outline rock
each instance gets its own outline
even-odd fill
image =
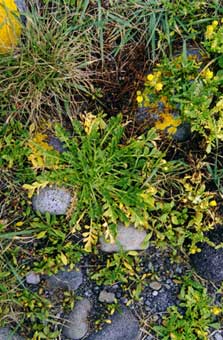
[[[146,248],[142,245],[142,244],[144,240],[147,235],[146,231],[137,229],[132,225],[126,227],[122,224],[120,223],[117,228],[117,232],[116,243],[107,243],[102,236],[101,238],[100,236],[100,241],[101,249],[102,251],[110,253],[111,252],[118,252],[122,247],[124,251],[135,250],[142,250]]]
[[[4,327],[0,328],[0,340],[24,340],[26,339],[18,335],[14,334],[13,334],[12,330],[11,330],[7,327]]]
[[[40,280],[40,275],[35,273],[36,272],[31,272],[27,274],[26,277],[26,282],[29,284],[35,285],[39,284]]]
[[[51,187],[46,187],[40,190],[38,194],[35,195],[32,200],[33,209],[37,211],[39,211],[44,214],[44,213],[49,212],[50,214],[61,215],[65,214],[70,204],[71,200],[71,195],[69,191],[64,188],[59,188],[55,186]]]
[[[97,333],[95,333],[86,338],[86,340],[137,340],[139,336],[140,331],[139,326],[139,324],[137,320],[132,313],[128,308],[123,306],[121,312],[122,313],[115,312],[115,313],[112,317],[112,323],[110,324],[106,324],[102,330]]]
[[[156,291],[160,290],[162,286],[159,282],[155,281],[154,281],[149,284],[150,288]]]
[[[20,12],[26,12],[27,10],[28,9],[24,0],[15,0],[15,2],[17,6],[17,8],[18,8]]]
[[[73,291],[77,290],[82,283],[83,281],[83,275],[81,271],[77,271],[71,270],[73,271],[60,271],[56,274],[51,276],[47,279],[47,284],[50,289],[55,289],[59,288],[71,291]]]
[[[211,340],[223,340],[223,331],[216,331],[212,337],[211,336]]]
[[[108,292],[105,290],[104,290],[100,292],[99,296],[99,300],[100,302],[113,303],[115,299],[115,294],[110,292]]]
[[[198,245],[201,250],[201,252],[190,256],[191,262],[195,269],[199,275],[206,279],[214,282],[218,282],[223,281],[223,248],[217,249],[211,246],[206,243],[198,244]],[[209,231],[207,235],[211,241],[217,245],[223,242],[223,226],[217,226],[215,230]]]
[[[54,149],[60,153],[65,152],[63,151],[67,151],[66,150],[64,143],[60,141],[60,139],[54,136],[49,136],[48,139],[48,144],[54,148]]]
[[[189,139],[191,135],[191,128],[189,123],[184,122],[177,127],[177,131],[173,135],[173,139],[178,142],[183,142]]]
[[[67,324],[64,326],[63,331],[63,335],[69,338],[70,339],[80,339],[84,336],[85,336],[88,330],[88,316],[91,309],[91,304],[88,299],[84,299],[82,300],[77,302],[73,311],[69,314]]]

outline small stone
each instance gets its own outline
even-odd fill
[[[39,193],[34,196],[32,200],[33,209],[37,211],[39,211],[44,214],[44,213],[48,212],[48,213],[57,215],[61,215],[65,214],[70,204],[71,200],[71,195],[69,191],[64,188],[59,188],[55,186],[51,187],[46,187],[39,191]]]
[[[3,327],[1,328],[0,329],[0,340],[24,340],[26,339],[16,334],[14,334],[12,330],[11,330],[7,327]]]
[[[173,136],[173,139],[178,142],[183,142],[189,139],[191,135],[191,128],[189,123],[185,122],[184,122],[178,126],[177,129],[177,130]]]
[[[150,288],[157,291],[161,289],[162,285],[158,282],[156,281],[154,281],[149,284]]]
[[[113,303],[115,299],[115,294],[110,292],[108,292],[105,290],[104,290],[100,292],[99,296],[99,300],[100,302]]]
[[[217,332],[216,334],[215,332],[214,339],[215,340],[223,340],[223,334],[219,332]]]
[[[153,296],[157,296],[158,295],[158,291],[153,291],[152,294]]]
[[[69,338],[70,339],[80,339],[85,336],[88,331],[88,318],[91,308],[91,304],[88,299],[84,299],[82,300],[77,302],[73,311],[69,314],[67,322],[63,329],[63,335]]]
[[[40,280],[40,275],[35,273],[36,272],[31,272],[27,274],[26,277],[26,282],[29,284],[35,285],[39,284]]]
[[[138,321],[133,314],[128,308],[123,306],[121,312],[122,313],[117,312],[112,316],[111,320],[111,324],[109,324],[105,325],[103,329],[97,333],[95,333],[86,338],[86,340],[137,340],[139,336],[140,332],[139,325]]]
[[[60,153],[61,153],[65,151],[66,151],[66,149],[64,143],[60,141],[61,140],[54,136],[49,136],[48,139],[48,144],[54,148],[54,149]]]
[[[117,229],[117,233],[116,242],[114,243],[109,243],[105,241],[103,237],[100,237],[100,241],[101,249],[102,251],[110,253],[113,252],[118,252],[122,247],[124,251],[135,250],[142,250],[146,248],[143,245],[143,241],[147,235],[146,231],[137,229],[132,225],[125,227],[123,224],[119,223]]]
[[[51,276],[47,279],[47,284],[50,289],[55,289],[59,288],[71,291],[73,291],[77,290],[82,283],[83,281],[83,275],[81,271],[77,271],[73,270],[71,271],[60,271],[56,274]]]

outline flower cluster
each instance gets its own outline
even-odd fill
[[[205,36],[206,42],[203,44],[207,47],[210,48],[211,52],[223,53],[223,25],[221,25],[223,22],[223,18],[220,23],[216,20],[213,21],[211,25],[208,25],[206,29]]]

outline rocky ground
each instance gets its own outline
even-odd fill
[[[190,263],[178,257],[174,261],[168,250],[159,250],[152,246],[141,249],[140,245],[146,234],[132,226],[128,228],[120,225],[117,238],[119,243],[107,245],[101,238],[101,251],[104,255],[118,251],[121,244],[125,250],[138,250],[142,260],[140,265],[142,273],[146,274],[145,284],[137,302],[132,300],[128,291],[125,291],[119,282],[111,286],[99,285],[90,279],[89,272],[95,266],[91,256],[86,256],[80,263],[77,269],[71,270],[66,266],[56,274],[50,276],[37,274],[33,272],[28,273],[25,278],[25,286],[36,293],[40,288],[45,290],[45,296],[54,301],[63,290],[75,295],[75,303],[72,312],[64,313],[62,306],[58,306],[56,317],[62,320],[62,325],[54,327],[62,327],[62,335],[57,339],[122,340],[151,340],[157,338],[150,329],[150,324],[160,324],[168,307],[179,304],[178,296],[181,284],[181,278],[192,270],[196,271],[208,288],[209,293],[217,305],[221,303],[223,292],[219,290],[223,277],[223,252],[221,248],[217,250],[206,244],[201,245],[201,252],[192,256]],[[45,212],[63,214],[69,204],[69,195],[61,189],[54,188],[44,188],[38,195],[33,198],[33,208]],[[220,224],[215,230],[209,234],[210,240],[216,244],[222,242],[223,229]],[[212,332],[210,340],[223,340],[223,328]],[[10,330],[6,328],[0,328],[0,339],[4,340],[9,339]],[[109,314],[108,306],[113,304],[120,306],[113,315]],[[26,338],[13,334],[12,340],[21,340]],[[100,323],[95,329],[96,320],[107,320]]]

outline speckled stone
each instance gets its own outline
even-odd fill
[[[149,284],[150,288],[156,291],[160,290],[162,286],[159,282],[155,281],[154,281]]]
[[[51,187],[46,187],[39,191],[39,193],[34,196],[32,200],[33,209],[37,211],[39,211],[44,214],[44,213],[49,212],[50,214],[61,215],[65,214],[70,204],[71,200],[71,195],[69,191],[64,188],[59,188],[55,186]]]
[[[103,237],[100,237],[100,240],[101,250],[108,253],[114,252],[118,252],[122,247],[124,251],[135,250],[142,250],[147,248],[143,246],[143,242],[147,234],[145,230],[140,230],[135,228],[133,224],[127,227],[120,223],[117,228],[117,235],[116,242],[114,243],[109,243],[105,241]]]

